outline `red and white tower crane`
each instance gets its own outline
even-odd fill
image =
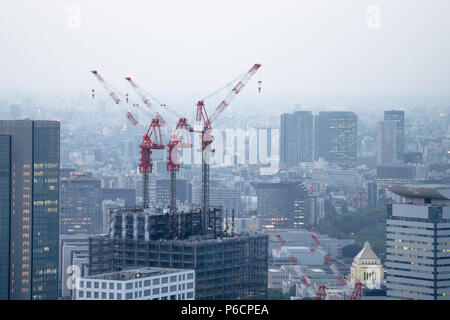
[[[305,287],[310,298],[314,300],[324,300],[326,296],[325,291],[326,287],[324,285],[320,285],[316,294],[313,289],[310,281],[306,275],[303,272],[298,264],[297,260],[294,256],[290,255],[289,258],[290,261],[296,274],[299,278],[301,282]],[[280,243],[282,247],[286,246],[285,242],[282,238],[281,235],[276,236]]]
[[[216,119],[230,104],[233,100],[242,90],[258,70],[261,66],[261,64],[255,64],[252,68],[242,76],[240,76],[238,82],[231,91],[219,104],[214,111],[213,115],[209,118],[205,106],[205,100],[220,91],[220,90],[205,98],[197,102],[196,121],[196,126],[201,126],[201,130],[197,132],[201,134],[202,147],[201,145],[202,155],[202,193],[203,211],[206,215],[209,210],[209,154],[211,150],[211,145],[213,141],[212,130],[212,124]]]
[[[352,288],[350,283],[344,279],[344,278],[337,268],[335,264],[326,251],[318,239],[317,234],[313,234],[312,237],[316,245],[316,249],[324,256],[325,261],[329,266],[336,278],[343,287],[344,289],[345,295],[350,297],[350,300],[361,300],[362,294],[362,283],[358,282],[356,283],[354,288]]]
[[[126,116],[129,120],[133,126],[137,126],[138,122],[132,114],[128,111],[126,107],[121,104],[121,99],[119,98],[119,94],[117,90],[108,82],[101,76],[97,70],[90,71],[100,83],[103,87],[108,93],[112,100],[125,112]]]

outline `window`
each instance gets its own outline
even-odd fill
[[[91,283],[92,282],[88,281],[85,283],[87,284],[87,288],[91,288]]]
[[[114,300],[114,293],[109,293],[109,298],[110,300]]]
[[[122,294],[121,293],[117,293],[117,299],[120,300],[122,299]]]
[[[126,289],[128,290],[133,288],[133,283],[126,283]]]
[[[176,282],[177,280],[177,276],[171,276],[170,278],[170,282]]]
[[[160,291],[160,289],[158,288],[154,288],[153,291],[153,295],[158,295]]]
[[[120,283],[117,284],[117,289],[120,290],[122,289],[122,284]]]
[[[156,278],[158,279],[153,279],[153,285],[159,285],[160,283],[160,278]]]
[[[94,292],[94,299],[98,299],[99,297],[99,292]]]
[[[91,298],[91,292],[89,291],[87,291],[86,296],[87,298]]]
[[[79,284],[79,288],[83,288],[84,286],[84,281],[80,281]]]
[[[107,285],[104,281],[102,284],[102,289],[106,289],[107,287]]]
[[[84,298],[84,292],[83,291],[79,291],[79,295],[78,296],[82,298],[83,296]]]
[[[99,287],[99,282],[94,282],[94,288],[98,289]]]
[[[175,285],[171,286],[170,287],[170,292],[175,292],[177,290],[177,286]]]
[[[109,285],[109,289],[114,289],[114,283],[110,283]]]
[[[189,280],[193,279],[194,275],[193,273],[189,273],[188,275],[187,273],[187,279]]]
[[[162,284],[167,283],[168,283],[168,277],[164,277],[163,279],[162,277],[161,283],[164,283]]]
[[[192,289],[193,287],[193,282],[189,282],[191,283],[187,283],[187,289]]]
[[[193,297],[193,292],[188,292],[187,295],[187,299],[192,299]]]
[[[131,293],[126,293],[126,295],[125,299],[127,300],[131,300],[133,298],[133,294],[130,292]]]
[[[145,280],[144,283],[145,288],[146,287],[151,286],[151,280]]]
[[[102,299],[106,299],[106,292],[102,292]]]
[[[149,288],[148,290],[144,290],[144,297],[146,297],[151,295],[151,291]]]
[[[167,293],[168,291],[168,287],[165,287],[161,288],[161,293]]]

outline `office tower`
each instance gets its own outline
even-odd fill
[[[321,112],[315,118],[314,130],[315,134],[315,152],[314,157],[317,161],[320,157],[331,164],[335,164],[345,169],[356,167],[357,161],[357,115],[352,112]]]
[[[450,261],[450,232],[449,228],[450,222],[450,185],[411,185],[409,186],[392,186],[391,191],[403,198],[402,203],[389,204],[387,208],[386,243],[386,263],[387,299],[450,300],[450,278],[448,261]]]
[[[11,192],[11,136],[7,135],[0,135],[0,262],[0,300],[7,300],[9,296],[9,276],[10,272],[9,268],[10,266],[9,262],[10,250],[10,236]]]
[[[379,126],[377,146],[377,166],[388,166],[394,164],[394,160],[398,159],[395,147],[396,138],[395,134],[396,128],[396,122],[392,120],[379,121]]]
[[[270,183],[257,183],[255,186],[258,202],[258,217],[262,219],[262,230],[278,230],[290,228],[297,229],[305,228],[305,218],[306,206],[305,204],[307,193],[306,187],[301,182],[293,181],[288,182]]]
[[[367,199],[368,199],[367,203],[369,208],[377,208],[378,204],[378,195],[377,184],[375,181],[371,181],[369,182],[368,182],[366,187],[367,189]]]
[[[281,164],[288,168],[297,166],[302,162],[312,162],[313,158],[313,116],[311,112],[307,111],[297,111],[291,114],[286,113],[281,115],[280,126],[280,158]]]
[[[172,217],[165,208],[111,209],[110,232],[106,235],[94,236],[90,238],[89,251],[89,275],[114,272],[137,267],[153,267],[195,270],[195,297],[199,300],[265,299],[267,295],[268,247],[268,237],[264,235],[233,234],[229,222],[229,230],[225,233],[222,222],[222,209],[211,209],[208,214],[203,214],[199,208],[183,206]]]
[[[58,261],[59,211],[59,172],[60,150],[60,123],[55,121],[35,121],[29,120],[9,121],[1,120],[0,125],[1,144],[2,172],[2,184],[6,185],[8,171],[10,171],[10,189],[1,188],[2,199],[10,199],[9,215],[10,219],[8,227],[9,241],[1,243],[1,252],[6,249],[10,252],[9,263],[4,263],[3,257],[1,262],[2,268],[9,268],[6,278],[2,273],[1,292],[4,294],[7,285],[8,296],[3,298],[14,300],[25,300],[58,299],[58,283],[57,279]],[[2,200],[1,206],[2,220],[7,206]],[[6,228],[2,225],[1,230],[3,239]],[[8,161],[8,149],[10,153]],[[10,160],[10,166],[6,165]]]
[[[392,120],[396,122],[395,137],[395,150],[396,156],[398,160],[402,160],[403,159],[404,147],[404,111],[400,111],[393,110],[389,111],[385,111],[384,115],[384,119],[387,120]]]
[[[60,219],[60,234],[97,234],[102,232],[102,203],[101,180],[91,177],[87,174],[82,172],[73,172],[70,178],[61,178],[61,196]]]
[[[170,204],[171,192],[171,180],[167,179],[156,180],[156,205],[161,206],[167,206]],[[182,203],[192,203],[192,184],[187,181],[188,180],[182,179],[176,179],[176,200]]]

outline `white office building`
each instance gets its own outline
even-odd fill
[[[122,271],[82,277],[78,278],[74,296],[75,300],[195,300],[195,271],[191,270],[156,268],[142,268],[140,269],[131,269]]]

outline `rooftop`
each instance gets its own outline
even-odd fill
[[[154,268],[149,268],[131,269],[115,272],[87,276],[84,278],[89,279],[106,280],[125,281],[137,279],[153,277],[168,274],[180,272],[188,270],[180,269],[158,268],[152,267]]]
[[[427,198],[443,200],[450,200],[450,185],[436,184],[426,184],[424,185],[414,185],[394,186],[390,187],[390,191],[396,194],[404,197],[413,198]]]

